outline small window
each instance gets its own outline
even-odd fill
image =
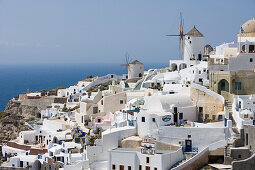
[[[218,120],[223,120],[223,116],[221,115],[219,115],[218,118]]]
[[[103,100],[101,100],[101,105],[103,105]]]
[[[199,69],[199,74],[201,74],[201,71]]]
[[[157,170],[156,166],[154,169],[155,170]]]
[[[144,122],[145,122],[145,117],[142,117],[141,121]]]
[[[209,119],[209,114],[205,114],[205,119]]]
[[[183,118],[183,113],[179,113],[179,119],[182,120]]]
[[[190,43],[191,45],[191,40]]]
[[[142,170],[142,165],[139,165],[139,170]]]
[[[190,37],[187,38],[190,39]]]
[[[199,113],[202,113],[203,111],[203,107],[199,107]]]
[[[212,115],[212,120],[216,120],[216,115]]]
[[[149,157],[146,157],[146,163],[149,163]]]
[[[98,119],[98,123],[101,123],[101,119]]]
[[[199,78],[199,82],[203,82],[203,79],[201,78]]]
[[[120,104],[123,104],[123,100],[120,100]]]
[[[253,58],[250,58],[250,62],[253,62]]]
[[[248,145],[248,133],[246,133],[246,140],[245,138],[246,142],[246,145]]]
[[[238,155],[238,158],[241,158],[241,155]]]
[[[235,90],[241,90],[241,82],[235,82]]]
[[[116,165],[114,164],[112,164],[112,170],[116,170]]]
[[[188,135],[188,138],[191,138],[191,135]]]
[[[156,122],[155,118],[152,118],[152,122]]]
[[[131,170],[131,166],[128,166],[128,170]]]

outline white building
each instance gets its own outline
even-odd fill
[[[131,148],[117,148],[110,151],[109,154],[108,169],[115,170],[122,170],[126,169],[129,170],[140,170],[144,169],[149,170],[147,169],[158,170],[167,170],[171,168],[175,163],[180,161],[183,159],[183,155],[181,147],[180,147],[176,150],[158,150],[156,144],[152,138],[150,138],[146,137],[141,144],[141,149]]]

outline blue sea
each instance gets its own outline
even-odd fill
[[[4,110],[9,100],[16,96],[27,91],[28,88],[31,91],[40,91],[43,89],[54,89],[59,86],[68,87],[87,77],[87,75],[98,76],[102,76],[111,73],[121,75],[127,72],[125,68],[119,64],[56,64],[34,65],[0,65],[0,111]],[[168,66],[167,62],[163,64],[145,64],[145,70],[152,68],[162,68]]]

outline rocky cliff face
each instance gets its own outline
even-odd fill
[[[33,106],[25,105],[20,101],[10,100],[7,105],[4,112],[9,113],[12,115],[17,115],[25,117],[23,118],[35,117],[39,117],[40,113],[40,109],[35,105]]]
[[[22,116],[18,116],[10,114],[9,116],[8,114],[3,118],[1,118],[0,123],[0,142],[4,141],[2,140],[6,140],[8,141],[14,139],[18,137],[20,131],[24,131],[31,130],[29,127],[24,125],[25,123]]]

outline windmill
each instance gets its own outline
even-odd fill
[[[168,36],[175,36],[179,37],[179,57],[182,58],[183,58],[183,45],[184,47],[183,42],[183,40],[185,35],[183,31],[184,21],[184,19],[182,17],[182,13],[180,13],[179,29],[179,34],[175,35],[165,35]]]
[[[120,65],[125,67],[125,71],[126,69],[128,73],[129,69],[128,71],[129,67],[128,67],[131,62],[131,59],[129,54],[127,52],[125,55],[125,64],[122,64]]]

